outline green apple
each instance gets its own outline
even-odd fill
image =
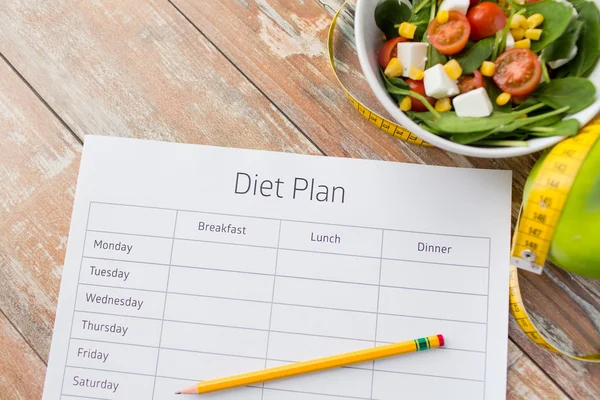
[[[570,191],[555,231],[552,241],[549,256],[551,262],[564,269],[571,272],[600,280],[600,140],[598,140],[589,153],[582,166]],[[525,185],[524,192],[524,202],[528,197],[533,183],[547,154],[546,152],[534,166]]]

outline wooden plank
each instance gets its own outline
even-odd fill
[[[45,365],[42,361],[19,334],[11,323],[6,318],[4,314],[0,313],[0,386],[3,399],[20,400],[38,399],[41,398],[45,372]]]
[[[102,134],[238,147],[317,153],[313,145],[244,77],[166,1],[120,0],[89,1],[59,0],[41,3],[37,0],[4,3],[0,10],[0,51],[40,94],[81,139],[86,134]]]
[[[554,382],[550,381],[541,369],[529,359],[527,355],[520,350],[514,343],[509,342],[508,361],[507,400],[517,399],[540,400],[560,400],[569,398]]]
[[[0,308],[45,360],[48,353],[69,225],[81,145],[61,124],[9,67],[4,61],[0,59],[0,141],[1,156],[0,163],[0,239]]]

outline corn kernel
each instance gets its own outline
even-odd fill
[[[492,77],[494,75],[495,71],[495,65],[493,62],[489,61],[484,61],[481,66],[480,69],[481,74],[488,77]]]
[[[508,93],[504,92],[503,93],[499,95],[496,99],[496,104],[500,106],[502,106],[506,104],[510,101],[511,97],[512,96]]]
[[[516,28],[518,29],[513,29],[511,30],[511,34],[515,40],[520,40],[524,38],[525,36],[525,29],[521,28]]]
[[[436,19],[439,24],[444,24],[448,22],[449,18],[449,11],[447,10],[440,10],[437,14]]]
[[[452,108],[450,98],[441,98],[435,102],[434,109],[439,112],[446,112],[451,110]]]
[[[531,40],[527,38],[527,39],[520,40],[515,42],[514,47],[515,48],[519,48],[530,49],[531,45]]]
[[[403,67],[402,63],[399,59],[394,57],[395,58],[391,58],[387,66],[384,71],[384,73],[388,78],[397,77],[401,76],[403,72]]]
[[[409,67],[411,68],[408,71],[408,77],[414,81],[422,81],[425,74],[422,69],[417,68],[413,67]]]
[[[544,18],[542,14],[538,13],[534,14],[528,18],[527,19],[527,28],[531,29],[535,28],[540,25],[541,25],[544,20]]]
[[[424,71],[415,67],[411,67],[409,70],[408,75],[409,78],[413,80],[423,80],[424,76]]]
[[[462,74],[463,70],[459,63],[454,59],[453,59],[449,61],[444,65],[444,69],[449,77],[454,80],[459,78]]]
[[[403,111],[408,111],[411,109],[412,105],[412,101],[410,97],[408,96],[407,96],[401,101],[400,105],[400,109]]]
[[[510,23],[510,28],[513,29],[517,29],[521,27],[527,21],[526,17],[520,14],[513,16]]]
[[[400,26],[398,31],[400,36],[410,39],[413,39],[414,37],[415,32],[417,28],[414,24],[406,22],[402,22]]]
[[[540,39],[542,33],[542,29],[527,29],[525,33],[525,37],[531,40],[536,40],[536,41]]]

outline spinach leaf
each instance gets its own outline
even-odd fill
[[[427,69],[437,64],[445,64],[448,60],[448,56],[441,54],[433,45],[429,45],[427,49],[427,57],[425,69]],[[429,43],[427,34],[423,39],[423,43]]]
[[[576,10],[580,13],[583,6],[591,1],[587,0],[569,0],[571,4],[575,7]]]
[[[577,22],[578,21],[582,23],[581,33],[577,41],[578,52],[576,56],[568,65],[568,69],[571,76],[585,76],[594,65],[600,54],[600,12],[594,2],[588,2],[582,6]]]
[[[532,41],[531,46],[531,50],[536,53],[543,49],[560,37],[564,33],[572,19],[572,9],[567,5],[552,1],[545,0],[540,2],[526,5],[526,16],[530,16],[537,13],[541,13],[544,17],[544,21],[542,25],[543,33],[538,41]],[[524,6],[520,6],[522,9]]]
[[[378,5],[375,10],[375,21],[380,30],[382,30],[388,40],[399,36],[398,30],[394,25],[407,21],[411,16],[411,10],[406,4],[400,3],[396,0],[386,0]]]
[[[410,116],[415,118],[438,130],[451,134],[466,135],[470,135],[475,136],[484,132],[490,132],[495,129],[507,124],[513,121],[517,118],[527,113],[543,107],[543,104],[537,104],[521,111],[508,113],[495,111],[489,116],[484,118],[462,117],[458,117],[455,112],[445,112],[437,119],[427,113],[410,113]]]
[[[575,20],[570,23],[566,31],[558,38],[544,49],[542,53],[542,58],[544,62],[554,61],[555,60],[568,58],[574,46],[577,44],[583,24],[581,21]]]
[[[587,78],[569,77],[559,79],[555,79],[550,82],[545,82],[540,85],[533,94],[536,99],[550,107],[557,109],[567,106],[569,107],[569,113],[574,113],[578,112],[592,104],[595,100],[595,94],[596,90],[593,84]]]
[[[495,100],[503,91],[493,82],[491,78],[484,77],[484,87],[486,90],[490,99],[491,99],[495,111],[511,112],[511,103],[509,102],[503,106],[498,105]],[[533,103],[528,105],[533,105],[538,102]]]
[[[467,133],[459,134],[455,134],[450,137],[451,141],[461,144],[470,144],[485,138],[491,135],[493,131],[489,130],[488,131],[476,132]]]
[[[509,123],[498,127],[493,130],[492,133],[505,132],[512,132],[523,127],[527,126],[532,123],[537,122],[543,121],[548,118],[565,113],[570,107],[566,106],[565,107],[542,114],[530,117],[516,119]]]
[[[539,137],[556,136],[573,136],[577,134],[580,128],[580,124],[577,120],[573,119],[566,119],[546,127],[535,127],[527,126],[528,131],[531,135]]]
[[[533,122],[527,125],[527,129],[541,127],[545,127],[559,122],[565,117],[562,115],[558,114],[556,115],[555,115],[539,121]]]
[[[413,4],[413,12],[411,17],[407,21],[417,26],[415,34],[415,41],[421,41],[424,37],[426,31],[430,20],[430,13],[431,5],[435,0],[423,0],[421,1],[415,1]]]
[[[488,37],[477,42],[469,48],[464,50],[455,56],[456,59],[461,66],[464,74],[471,74],[475,70],[479,68],[483,61],[489,58],[492,53],[495,41],[495,37],[493,35],[492,37]]]

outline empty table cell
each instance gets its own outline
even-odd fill
[[[465,267],[439,264],[422,263],[409,261],[383,260],[381,270],[381,285],[386,286],[405,287],[437,291],[444,291],[474,294],[487,294],[488,288],[488,268]]]
[[[87,231],[84,252],[84,256],[89,257],[142,262],[164,264],[169,264],[173,240],[171,239],[110,233],[91,232]]]
[[[172,259],[172,265],[244,272],[250,272],[268,274],[274,274],[275,270],[277,250],[275,249],[226,244],[198,242],[186,240],[175,240],[174,245]]]
[[[363,256],[380,257],[381,251],[382,230],[374,229],[322,224],[282,221],[279,248],[288,249]]]
[[[459,294],[418,290],[381,287],[380,291],[379,312],[386,314],[392,314],[404,316],[412,316],[448,320],[485,323],[487,319],[487,296]]]
[[[304,361],[329,356],[370,348],[374,346],[373,341],[368,341],[344,339],[286,333],[271,332],[269,339],[268,359],[273,360],[296,362]]]
[[[295,392],[289,391],[269,389],[265,388],[264,393],[262,400],[356,400],[356,397],[346,397],[327,395],[322,395],[310,393]]]
[[[166,284],[169,271],[169,265],[149,264],[100,259],[84,258],[80,275],[80,283],[84,283],[96,285],[126,288],[151,290],[160,291],[166,291]]]
[[[253,302],[238,300],[205,297],[173,294],[169,293],[167,299],[164,318],[168,320],[237,327],[268,330],[271,305],[270,303]]]
[[[289,379],[278,380],[265,383],[265,389],[276,389],[318,394],[344,397],[345,396],[366,399],[370,398],[372,378],[372,370],[353,368],[338,368],[319,372],[297,376]],[[273,367],[288,364],[269,360],[266,367]]]
[[[76,368],[66,367],[63,385],[63,395],[67,395],[80,396],[86,398],[120,400],[129,400],[133,398],[146,399],[151,399],[154,377],[150,376],[93,370],[81,368]]]
[[[377,312],[378,290],[378,286],[333,282],[294,278],[276,277],[275,284],[274,302],[296,305],[301,305],[370,312]]]
[[[376,315],[371,313],[349,311],[274,304],[272,309],[271,326],[271,331],[293,332],[316,335],[373,341],[375,338]]]
[[[317,253],[293,250],[280,250],[278,255],[277,264],[277,275],[309,278],[356,283],[373,284],[377,285],[379,280],[379,274],[380,260],[375,258],[358,257],[333,254]]]
[[[156,382],[153,400],[181,400],[182,397],[188,397],[175,394],[176,391],[189,387],[197,383],[197,379],[192,379],[188,380],[168,378],[160,376],[156,378]],[[201,400],[262,400],[262,387],[242,387],[234,389],[201,395]]]
[[[149,346],[158,346],[159,344],[162,321],[150,319],[125,317],[110,315],[97,314],[80,312],[75,312],[73,321],[72,338],[78,338],[129,344],[135,344]]]
[[[155,208],[97,203],[92,203],[89,216],[88,226],[88,230],[156,236],[172,238],[175,227],[176,211]]]
[[[126,372],[153,375],[156,369],[156,364],[158,353],[158,348],[142,346],[125,345],[101,342],[71,339],[68,356],[67,363],[70,366],[104,370],[109,370],[119,372]]]
[[[377,360],[375,362],[375,370],[438,376],[483,381],[485,369],[485,353],[440,348],[421,352],[405,354],[400,357],[393,357]]]
[[[484,383],[482,382],[406,374],[401,374],[385,372],[375,371],[373,379],[373,398],[380,400],[398,400],[398,394],[401,393],[403,398],[410,399],[446,399],[455,397],[464,400],[484,400]]]
[[[399,342],[432,335],[443,333],[445,341],[444,348],[476,351],[485,351],[486,343],[486,325],[477,323],[448,321],[432,319],[386,315],[380,314],[378,318],[377,342]]]
[[[489,252],[490,240],[486,238],[479,238],[432,234],[391,231],[386,230],[384,236],[383,257],[387,258],[412,261],[418,261],[469,266],[488,267],[489,263]]]
[[[191,268],[172,267],[169,282],[169,292],[182,293],[224,297],[244,300],[271,301],[273,290],[274,276],[224,271],[206,270]]]
[[[268,335],[268,332],[246,329],[203,325],[165,321],[163,327],[161,347],[171,349],[184,350],[245,357],[252,357],[264,359],[266,355]]]
[[[187,351],[175,350],[161,349],[160,353],[158,369],[158,375],[188,379],[193,379],[198,381],[215,379],[258,370],[264,369],[265,364],[265,360],[257,358],[238,357],[232,356],[201,353]]]
[[[85,285],[81,284],[77,293],[76,308],[79,311],[125,315],[130,316],[152,318],[161,318],[163,314],[163,310],[165,299],[165,293],[129,289],[125,289]]]
[[[175,235],[177,238],[216,242],[242,244],[271,247],[277,247],[280,221],[268,219],[193,212],[179,212],[177,220],[177,226]]]

